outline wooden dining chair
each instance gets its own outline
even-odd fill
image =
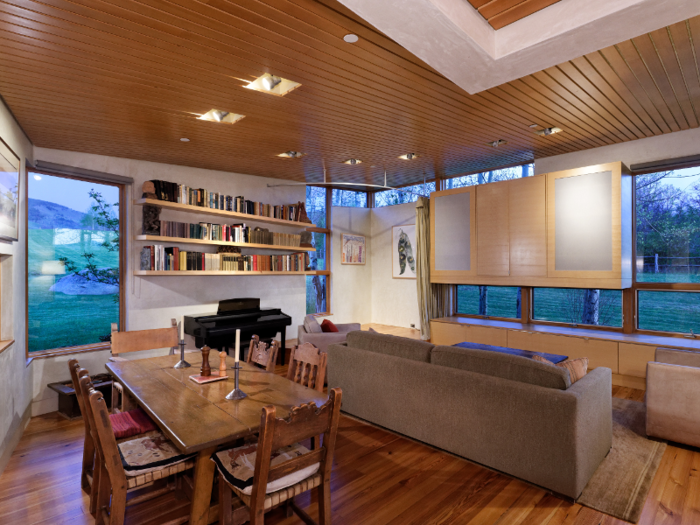
[[[80,386],[88,393],[89,405],[88,411],[94,440],[98,449],[95,466],[97,489],[95,501],[95,525],[123,525],[127,516],[127,505],[131,506],[160,497],[176,489],[177,483],[168,483],[165,487],[145,492],[131,498],[127,501],[127,492],[147,487],[159,480],[165,480],[194,468],[195,462],[193,455],[186,456],[179,453],[173,444],[158,432],[117,443],[110,422],[108,409],[101,392],[89,387],[89,378],[82,377]],[[169,525],[188,522],[189,509],[165,509],[179,512],[180,516],[174,520],[172,514],[163,521]],[[159,507],[153,502],[153,508]]]
[[[308,387],[323,392],[327,365],[327,353],[321,351],[309,342],[293,347],[290,358],[287,379]]]
[[[265,342],[260,342],[258,336],[254,335],[251,340],[249,349],[246,358],[246,363],[253,364],[260,366],[269,372],[274,372],[280,345],[279,341],[273,340],[269,347]]]
[[[95,446],[90,429],[85,405],[80,385],[80,377],[89,375],[87,370],[82,370],[77,360],[71,359],[68,364],[73,387],[75,392],[85,428],[85,432],[81,473],[81,487],[86,494],[91,494],[91,488],[93,484],[93,469],[95,453]]]
[[[179,342],[179,336],[178,325],[176,319],[171,319],[171,327],[167,328],[124,332],[119,332],[117,323],[111,323],[111,354],[110,361],[127,361],[120,354],[170,347],[170,355],[173,355],[178,348]],[[126,411],[136,407],[135,402],[125,393],[122,385],[115,381],[113,385],[112,402],[112,412],[119,412]]]
[[[308,514],[294,503],[293,498],[297,495],[318,488],[319,525],[331,525],[331,497],[330,484],[332,463],[340,415],[342,392],[339,388],[331,389],[329,400],[319,408],[312,402],[292,409],[288,419],[276,418],[276,408],[270,405],[262,409],[259,443],[235,449],[217,452],[212,458],[217,465],[220,474],[219,487],[219,499],[220,525],[232,525],[233,513],[233,493],[250,509],[250,525],[264,525],[264,512],[281,503],[288,502],[288,507],[306,523],[315,523]],[[254,470],[252,480],[242,481],[234,475],[240,469],[241,461],[239,456],[244,453],[250,455],[249,461],[254,461]],[[323,433],[323,446],[311,451],[300,446],[299,442]]]

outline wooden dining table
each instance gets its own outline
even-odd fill
[[[328,398],[326,394],[302,386],[275,374],[242,362],[239,377],[239,387],[248,396],[242,400],[230,401],[224,398],[234,387],[233,358],[227,358],[229,379],[200,385],[189,379],[190,375],[199,375],[202,357],[200,353],[189,353],[185,355],[192,368],[173,369],[180,357],[175,355],[106,363],[106,368],[177,447],[184,454],[197,453],[189,525],[206,525],[209,521],[215,464],[209,459],[219,446],[233,443],[237,439],[251,435],[259,431],[263,406],[272,405],[276,407],[278,417],[287,417],[294,406],[312,402],[320,407]],[[219,358],[211,369],[218,369]]]

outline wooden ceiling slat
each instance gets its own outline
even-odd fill
[[[671,132],[675,129],[672,128],[673,118],[669,111],[664,112],[656,106],[642,83],[621,54],[617,46],[612,46],[599,51],[600,54],[606,62],[629,90],[633,93],[635,97],[661,130],[662,132],[667,133]]]
[[[670,37],[669,30],[666,28],[650,33],[651,42],[656,52],[659,63],[663,67],[664,76],[667,80],[684,115],[690,127],[698,127],[698,120],[693,105],[688,86],[677,55]],[[699,98],[696,102],[700,102]]]
[[[561,0],[526,0],[509,9],[502,12],[487,21],[497,30],[511,24],[560,1]]]
[[[499,14],[519,4],[524,3],[523,0],[492,0],[478,8],[479,13],[487,20],[489,20]]]
[[[700,73],[698,70],[698,64],[691,41],[690,28],[688,23],[685,21],[673,25],[669,27],[672,44],[680,66],[686,88],[690,97],[690,101],[697,121],[699,116],[700,106]]]

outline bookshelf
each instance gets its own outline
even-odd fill
[[[206,207],[202,207],[154,199],[141,198],[134,200],[134,205],[149,205],[158,206],[163,209],[167,209],[191,213],[216,216],[224,218],[235,219],[248,222],[255,222],[271,224],[288,227],[305,228],[315,228],[315,225],[307,223],[300,222],[242,213],[211,208]]]
[[[263,244],[234,242],[213,240],[205,240],[188,238],[170,237],[151,235],[138,235],[134,237],[136,241],[144,241],[163,242],[183,244],[212,245],[234,246],[243,248],[247,248],[304,252],[310,252],[317,251],[312,247],[301,247]]]
[[[166,271],[144,270],[137,270],[133,272],[135,276],[219,276],[242,275],[250,276],[261,275],[316,275],[318,271],[219,271],[215,270],[203,271],[196,270],[182,271]]]

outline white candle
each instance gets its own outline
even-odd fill
[[[236,329],[236,335],[235,356],[235,363],[239,362],[240,342],[240,329]]]
[[[179,327],[180,329],[180,340],[183,341],[184,339],[184,315]]]

